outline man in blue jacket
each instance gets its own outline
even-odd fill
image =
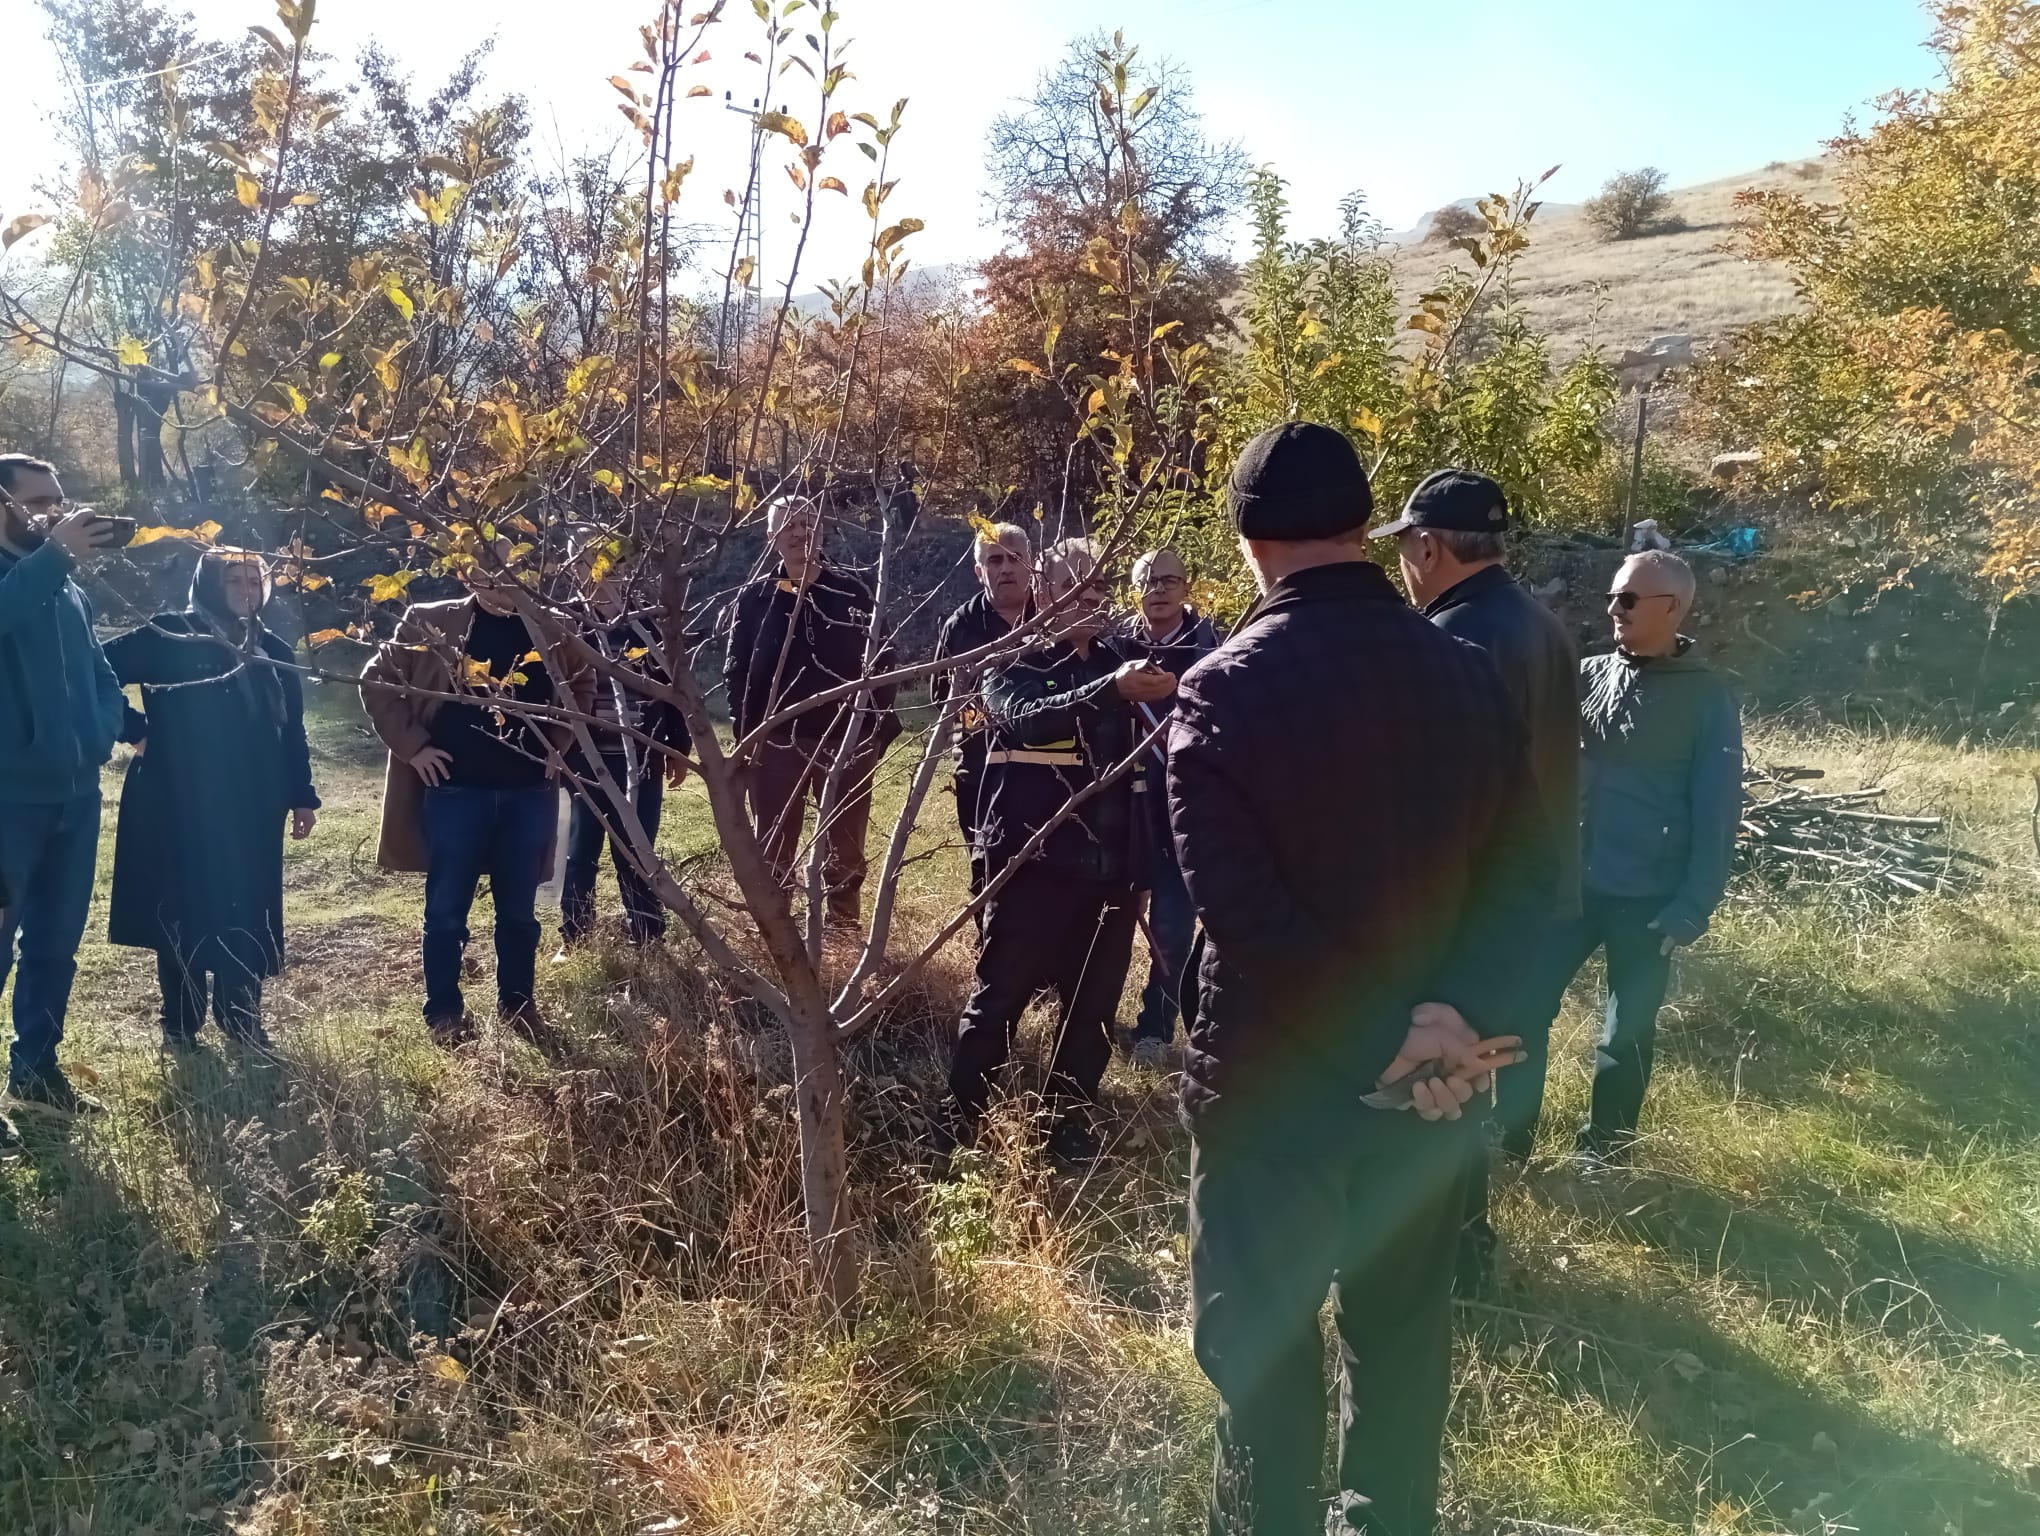
[[[75,1091],[58,1065],[58,1053],[95,874],[100,818],[99,770],[109,758],[123,720],[123,693],[94,633],[90,606],[70,576],[79,557],[113,542],[115,527],[86,508],[64,513],[64,494],[51,465],[24,455],[0,456],[0,719],[0,988],[20,953],[13,1000],[14,1033],[7,1087],[15,1101],[68,1113],[97,1111],[101,1106]],[[0,1144],[13,1140],[12,1129],[0,1119]]]
[[[1546,1017],[1554,1017],[1569,981],[1596,949],[1606,949],[1609,996],[1597,1053],[1590,1115],[1576,1142],[1582,1156],[1594,1163],[1623,1159],[1634,1141],[1653,1060],[1657,1016],[1669,986],[1673,953],[1704,935],[1728,880],[1740,820],[1743,758],[1738,700],[1727,683],[1700,659],[1693,641],[1679,632],[1696,594],[1693,571],[1669,552],[1649,551],[1630,557],[1616,574],[1608,604],[1617,650],[1582,662],[1582,913],[1550,933],[1543,972]]]

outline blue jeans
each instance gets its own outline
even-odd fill
[[[1665,904],[1665,898],[1627,899],[1586,894],[1581,916],[1553,924],[1545,940],[1532,995],[1525,998],[1525,1044],[1529,1059],[1500,1073],[1505,1147],[1526,1157],[1541,1112],[1551,1027],[1571,980],[1597,949],[1605,950],[1608,996],[1598,1045],[1589,1119],[1578,1133],[1578,1145],[1591,1151],[1617,1148],[1634,1138],[1653,1063],[1657,1016],[1669,989],[1672,959],[1661,952],[1663,936],[1648,926]]]
[[[667,927],[663,905],[632,863],[626,837],[611,835],[610,826],[617,810],[592,774],[585,790],[594,803],[576,793],[572,803],[566,862],[562,883],[562,939],[572,943],[591,931],[595,918],[595,890],[603,848],[610,847],[632,944],[643,945],[663,935]],[[636,789],[634,810],[647,841],[655,845],[662,817],[664,782],[661,757],[649,762]],[[628,763],[623,753],[603,753],[603,763],[620,790],[627,787]]]
[[[1180,1006],[1181,987],[1195,935],[1196,919],[1194,907],[1171,845],[1164,841],[1153,860],[1148,919],[1151,941],[1148,975],[1133,1036],[1134,1041],[1152,1038],[1166,1043],[1174,1039]]]
[[[499,1011],[510,1012],[532,1001],[540,928],[535,909],[536,892],[545,875],[544,856],[555,826],[559,791],[551,784],[502,790],[443,784],[425,789],[421,820],[429,858],[423,930],[424,1014],[428,1020],[459,1017],[464,1008],[460,985],[463,953],[469,937],[467,923],[480,877],[488,875],[495,912],[494,933]]]
[[[70,801],[53,804],[8,804],[0,807],[0,888],[5,890],[5,918],[0,924],[0,990],[4,988],[19,946],[19,965],[13,1000],[14,1035],[9,1077],[20,1080],[55,1067],[95,878],[101,804],[97,788]]]

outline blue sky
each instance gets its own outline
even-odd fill
[[[1654,163],[1682,186],[1809,154],[1884,90],[1930,83],[1929,18],[1917,0],[1422,0],[1125,0],[1108,10],[1089,0],[838,0],[860,105],[881,113],[900,95],[911,100],[896,162],[903,181],[890,210],[928,221],[916,244],[921,262],[969,260],[994,242],[981,222],[979,150],[985,126],[1076,34],[1109,25],[1189,66],[1209,127],[1290,178],[1298,233],[1329,231],[1340,196],[1359,187],[1389,225],[1402,228],[1439,203],[1510,187],[1518,177],[1564,166],[1546,191],[1554,201],[1579,201],[1613,171]],[[546,139],[570,149],[613,137],[622,125],[606,78],[639,55],[635,28],[655,10],[648,0],[323,0],[314,42],[344,58],[375,37],[427,81],[480,38],[497,38],[491,80],[528,96]],[[0,0],[0,57],[10,61],[10,92],[0,96],[0,219],[41,204],[29,190],[47,165],[48,50],[31,0]],[[719,109],[722,88],[755,95],[751,81],[730,73],[754,34],[748,3],[733,0],[705,76],[717,95],[694,104],[685,130],[699,160],[686,202],[703,221],[725,215],[719,192],[739,177],[742,122]],[[816,243],[815,275],[853,271],[863,238],[854,204],[842,205]],[[274,17],[265,0],[185,0],[206,34],[225,36]],[[791,189],[780,183],[767,241],[768,268],[784,260]],[[856,188],[866,165],[843,144],[837,171]],[[790,84],[790,109],[808,117]]]

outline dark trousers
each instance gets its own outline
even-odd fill
[[[1094,1098],[1111,1053],[1110,1027],[1128,971],[1136,918],[1130,890],[1059,873],[1036,862],[1019,869],[988,905],[971,996],[960,1022],[949,1078],[963,1132],[973,1131],[989,1102],[996,1074],[1008,1058],[1018,1020],[1037,993],[1052,988],[1059,1001],[1059,1018],[1046,1081],[1049,1097],[1065,1109]]]
[[[0,914],[0,989],[4,989],[11,969],[16,971],[12,1008],[14,1031],[9,1076],[17,1081],[55,1068],[95,878],[101,804],[97,788],[59,804],[0,804],[0,889],[5,912]]]
[[[566,859],[562,881],[562,940],[572,943],[586,936],[595,922],[595,889],[604,846],[610,849],[632,944],[643,945],[663,936],[667,928],[664,907],[631,861],[627,837],[611,830],[617,812],[607,793],[591,778],[584,797],[577,792],[572,803]],[[658,760],[646,764],[633,798],[634,813],[647,842],[655,845],[662,817],[664,781]],[[623,752],[603,753],[603,764],[619,788],[628,791],[628,760]]]
[[[1151,1038],[1166,1042],[1173,1040],[1179,1013],[1180,990],[1196,930],[1195,910],[1171,846],[1165,840],[1158,845],[1152,869],[1152,885],[1148,909],[1149,967],[1133,1039]]]
[[[168,948],[157,950],[157,970],[162,1000],[161,1025],[166,1038],[191,1039],[200,1031],[209,1008],[220,1029],[231,1038],[249,1039],[260,1029],[263,958],[260,945],[250,935],[230,934],[203,941],[188,952]]]
[[[1193,1140],[1189,1217],[1193,1343],[1198,1360],[1221,1396],[1210,1530],[1213,1536],[1316,1536],[1328,1529],[1322,1470],[1327,1400],[1319,1309],[1330,1291],[1339,1335],[1336,1513],[1328,1528],[1389,1536],[1429,1536],[1435,1526],[1441,1441],[1450,1399],[1452,1270],[1472,1121],[1426,1123],[1411,1112],[1370,1111],[1355,1105],[1337,1112],[1286,1116],[1284,1124],[1223,1130],[1200,1124]]]
[[[968,860],[970,897],[974,899],[979,895],[988,879],[986,853],[981,849],[978,835],[979,803],[981,780],[975,776],[958,773],[953,780],[958,825]],[[982,912],[979,913],[979,927],[982,932]]]
[[[550,784],[503,790],[454,785],[431,786],[425,790],[422,821],[428,856],[423,935],[426,1019],[459,1017],[465,1009],[460,986],[463,953],[469,938],[468,920],[480,878],[488,875],[493,903],[499,1010],[508,1013],[532,1001],[540,928],[535,909],[536,892],[545,874],[543,859],[556,825],[558,790]]]
[[[1581,1147],[1606,1150],[1634,1138],[1654,1058],[1657,1017],[1668,991],[1672,961],[1660,952],[1663,936],[1648,926],[1665,904],[1664,898],[1626,899],[1587,894],[1579,917],[1556,923],[1548,930],[1522,1006],[1525,1061],[1497,1075],[1503,1148],[1518,1158],[1528,1158],[1542,1110],[1550,1050],[1550,1032],[1571,981],[1596,950],[1605,951],[1609,995],[1598,1045],[1589,1119],[1577,1138]]]
[[[754,826],[766,861],[783,885],[793,885],[808,803],[819,804],[828,782],[831,759],[827,748],[795,741],[768,741],[758,753],[752,773],[750,795]],[[862,756],[871,760],[847,766],[839,783],[838,805],[816,834],[823,844],[823,876],[828,919],[856,925],[861,919],[861,891],[866,872],[865,844],[870,812],[872,774],[877,762],[868,749]]]

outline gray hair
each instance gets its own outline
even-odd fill
[[[1099,569],[1100,563],[1097,547],[1088,537],[1070,537],[1062,540],[1050,547],[1043,555],[1042,570],[1044,577],[1058,567],[1070,568],[1080,556],[1087,567],[1083,573],[1087,577]]]
[[[1669,551],[1652,549],[1632,554],[1623,562],[1626,569],[1647,570],[1657,573],[1669,593],[1676,597],[1681,614],[1691,609],[1697,590],[1697,581],[1692,567],[1681,557]]]
[[[1498,561],[1504,558],[1506,547],[1505,535],[1499,531],[1476,530],[1424,529],[1456,560],[1463,564],[1478,564]]]
[[[981,565],[983,554],[990,548],[1001,546],[1010,548],[1015,545],[1031,559],[1032,555],[1032,543],[1027,530],[1018,524],[1007,522],[990,525],[989,536],[983,531],[979,532],[973,547],[974,559]]]

